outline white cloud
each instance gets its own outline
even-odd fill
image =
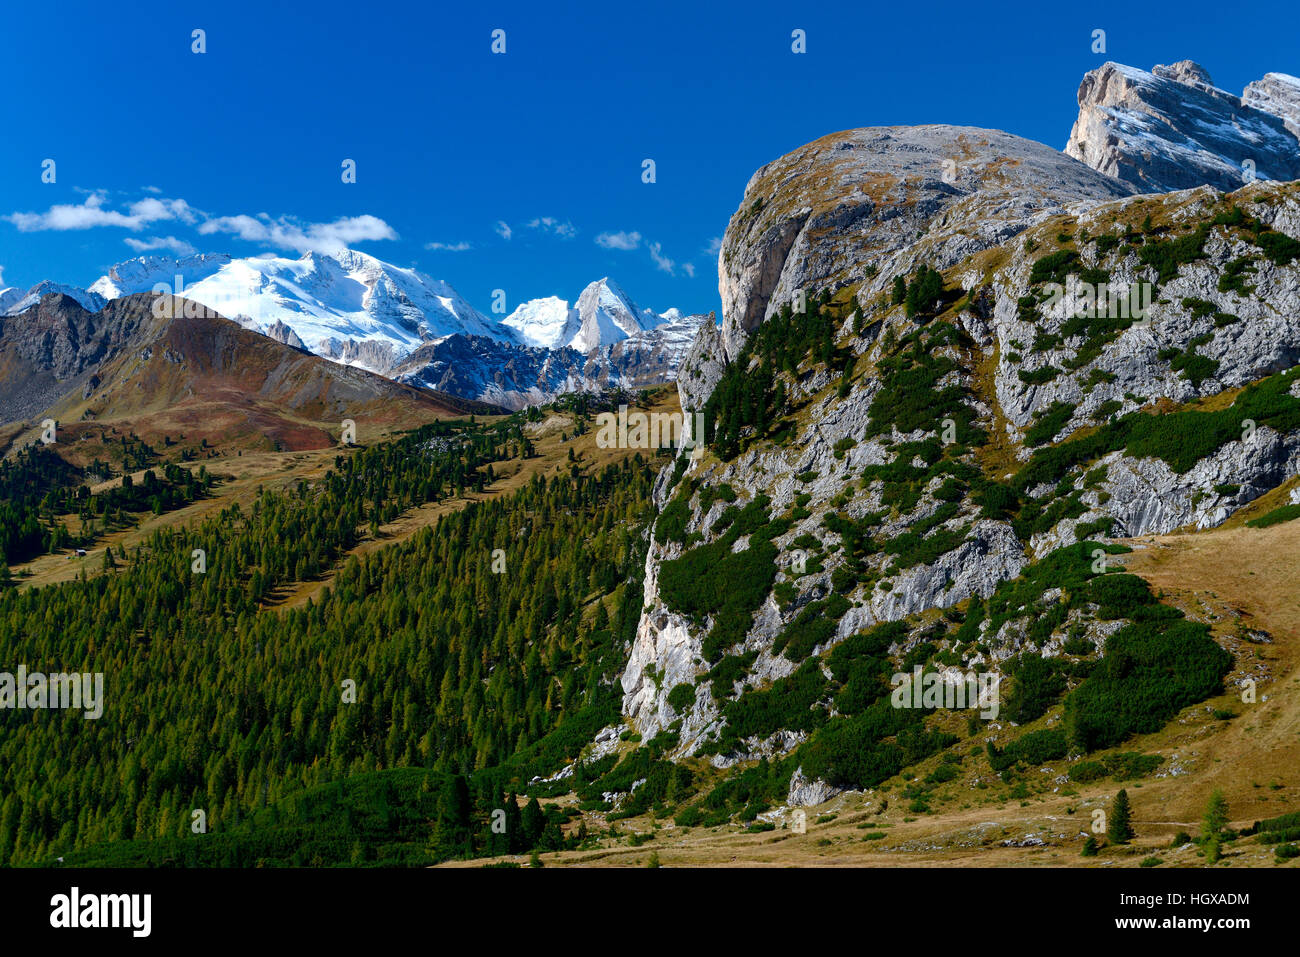
[[[328,223],[304,223],[290,217],[273,218],[267,214],[212,217],[192,207],[183,199],[167,199],[150,196],[132,203],[123,210],[109,208],[106,204],[106,191],[90,191],[81,205],[57,204],[42,212],[16,212],[4,217],[22,232],[81,230],[109,226],[137,232],[152,224],[169,221],[197,227],[198,234],[228,233],[250,242],[266,243],[278,248],[305,251],[333,252],[357,242],[398,238],[397,233],[383,220],[370,215],[343,217]],[[179,251],[192,249],[186,241],[170,236],[136,241],[130,245],[138,251],[167,248]]]
[[[142,187],[143,191],[156,195],[161,194],[162,190],[157,187],[153,186],[146,186]]]
[[[361,241],[398,239],[398,234],[385,221],[370,215],[341,218],[329,223],[299,223],[286,217],[272,218],[264,212],[256,216],[240,215],[214,218],[206,221],[199,227],[200,234],[207,235],[219,232],[229,233],[250,242],[264,242],[278,247],[304,252],[333,252]]]
[[[131,216],[143,222],[151,222],[167,220],[178,220],[187,224],[193,224],[199,217],[186,201],[179,199],[170,200],[151,198],[146,198],[130,205]]]
[[[528,228],[542,230],[563,239],[570,239],[577,235],[577,229],[568,221],[561,222],[553,217],[540,217],[532,220],[526,224]]]
[[[629,251],[641,248],[644,238],[638,231],[603,232],[595,237],[595,243],[605,249]],[[645,246],[655,264],[656,268],[671,275],[676,275],[677,263],[662,252],[662,243],[645,240]],[[695,274],[695,264],[685,263],[680,267],[687,276],[693,278]]]
[[[512,238],[513,231],[509,225],[504,221],[499,220],[495,227],[495,231],[504,239],[508,241]]]
[[[657,242],[648,244],[648,250],[658,269],[672,275],[675,270],[675,262],[662,254],[662,244]]]
[[[705,254],[715,258],[720,253],[722,241],[722,237],[717,236],[711,238],[708,242],[704,250]]]
[[[170,250],[181,256],[192,256],[196,251],[192,245],[184,240],[171,236],[165,237],[153,237],[143,240],[128,237],[124,241],[130,248],[137,252],[144,252],[163,249]]]
[[[454,243],[435,242],[427,243],[425,247],[428,250],[438,251],[459,252],[466,251],[472,248],[470,243],[465,241],[461,241]]]
[[[82,230],[104,226],[112,226],[137,231],[154,222],[174,220],[192,224],[197,218],[195,211],[183,200],[147,198],[131,204],[126,212],[105,208],[105,195],[101,191],[88,195],[81,205],[58,204],[43,213],[14,213],[4,217],[22,232]]]
[[[0,265],[0,288],[4,288],[4,284],[3,275],[4,267]]]
[[[604,248],[627,251],[636,249],[640,244],[642,238],[640,233],[635,231],[627,232],[622,231],[613,233],[602,233],[595,237],[596,244]]]

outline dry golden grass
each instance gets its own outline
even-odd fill
[[[973,369],[972,384],[975,395],[993,411],[993,419],[988,431],[988,441],[975,450],[976,461],[988,477],[1000,481],[1018,469],[1020,465],[1016,457],[1019,446],[1007,432],[1008,421],[1004,415],[996,393],[995,378],[999,362],[999,350],[996,343],[994,349],[984,354],[974,354],[968,360],[968,365]]]
[[[1194,721],[1172,726],[1163,733],[1185,748],[1195,767],[1190,779],[1170,778],[1155,782],[1142,791],[1145,817],[1183,821],[1196,819],[1213,789],[1223,790],[1235,821],[1244,823],[1300,809],[1300,674],[1297,653],[1300,643],[1300,522],[1293,521],[1264,529],[1225,527],[1207,532],[1138,539],[1131,544],[1143,547],[1124,558],[1127,569],[1145,578],[1171,602],[1198,619],[1214,615],[1215,634],[1234,654],[1237,666],[1228,681],[1247,676],[1258,681],[1258,703],[1246,704],[1235,690],[1192,710],[1219,708],[1235,711],[1239,718],[1197,731]],[[1269,642],[1256,645],[1237,637],[1248,630],[1268,633]],[[1146,811],[1153,799],[1162,814]]]

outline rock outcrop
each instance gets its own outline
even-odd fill
[[[931,473],[914,499],[892,498],[879,469],[905,465],[924,476],[927,460],[896,455],[937,439],[946,409],[935,408],[927,430],[880,432],[872,409],[889,387],[887,369],[904,337],[943,339],[888,295],[894,275],[911,280],[922,265],[941,268],[957,305],[942,316],[963,338],[961,347],[931,346],[954,365],[942,382],[961,389],[976,424],[1008,451],[1006,482],[1039,451],[1126,416],[1175,411],[1290,369],[1300,360],[1300,185],[1257,182],[1228,196],[1211,187],[1141,197],[1127,184],[1023,148],[999,179],[990,155],[971,151],[968,191],[944,181],[935,142],[1016,146],[994,133],[926,129],[904,136],[893,130],[837,134],[771,164],[756,175],[723,240],[719,287],[727,308],[721,328],[703,327],[677,378],[683,404],[700,409],[756,328],[800,288],[810,297],[849,286],[841,307],[862,321],[837,323],[833,335],[838,349],[855,357],[843,379],[811,355],[781,377],[795,428],[779,440],[747,443],[729,460],[710,455],[681,463],[679,487],[665,469],[655,493],[660,510],[679,492],[688,509],[683,544],[651,541],[646,566],[645,607],[622,681],[624,717],[647,738],[666,730],[678,735],[673,756],[706,753],[718,767],[789,753],[808,737],[786,728],[763,736],[727,737],[728,703],[791,676],[802,661],[883,622],[927,620],[926,613],[989,595],[1051,552],[1080,540],[1208,528],[1300,473],[1300,432],[1243,427],[1186,464],[1112,444],[1084,457],[1085,464],[1017,492],[1032,520],[1001,520],[965,496],[945,492],[944,472]],[[776,588],[754,611],[743,638],[722,653],[744,670],[727,688],[714,688],[705,640],[714,624],[674,612],[658,588],[660,568],[700,544],[717,540],[724,503],[705,493],[725,487],[738,508],[762,498],[772,516],[787,516],[776,538]],[[1077,288],[1051,300],[1042,286],[1048,276],[1146,289],[1147,312],[1128,323],[1090,316]],[[842,594],[833,628],[793,660],[780,649],[802,610]],[[996,667],[1026,645],[1031,614],[980,638],[989,649],[976,659]],[[870,519],[877,551],[848,569],[844,522]],[[874,147],[917,177],[897,176],[872,198],[865,184],[878,159]],[[1067,624],[1100,648],[1116,627],[1072,612]],[[789,804],[817,803],[829,794],[820,782],[791,782]],[[1204,73],[1185,63],[1160,78],[1182,86],[1207,86]],[[818,543],[818,566],[804,573],[792,566],[802,542]],[[668,692],[680,684],[694,685],[697,695],[683,710],[668,704]],[[944,536],[944,548],[907,554],[917,537]],[[1038,646],[1044,655],[1059,654],[1064,638],[1054,633]],[[903,653],[926,640],[920,624],[896,649]],[[987,472],[989,459],[959,452],[973,473]],[[814,212],[810,191],[841,183]],[[1006,195],[1009,181],[1042,191]]]
[[[1261,79],[1248,84],[1243,92],[1242,100],[1245,105],[1280,117],[1291,132],[1300,138],[1300,78],[1280,73],[1268,73]]]
[[[799,293],[861,282],[864,293],[886,288],[894,276],[907,273],[921,260],[941,270],[978,251],[1004,243],[1030,225],[1080,202],[1095,202],[1127,195],[1133,190],[1044,145],[994,130],[937,125],[858,129],[825,136],[763,167],[750,179],[737,212],[731,217],[719,254],[719,289],[723,307],[722,341],[727,360],[737,356],[749,332]]]
[[[1287,76],[1273,73],[1247,87],[1241,98],[1214,86],[1207,70],[1190,60],[1168,66],[1158,65],[1150,72],[1110,62],[1085,75],[1078,92],[1079,113],[1064,152],[1093,168],[1150,193],[1209,185],[1231,191],[1256,179],[1289,181],[1300,177],[1300,143],[1297,139],[1296,120],[1300,91]]]

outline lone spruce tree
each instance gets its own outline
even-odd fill
[[[1202,823],[1202,836],[1206,841],[1217,840],[1228,822],[1228,805],[1221,791],[1215,789],[1209,800]]]
[[[1127,793],[1125,789],[1121,789],[1114,798],[1109,817],[1107,835],[1111,843],[1118,845],[1126,844],[1135,834],[1131,826],[1131,810]]]

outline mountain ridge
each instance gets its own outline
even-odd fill
[[[1210,185],[1222,190],[1232,190],[1257,178],[1287,181],[1300,177],[1300,142],[1297,138],[1300,97],[1300,81],[1279,73],[1249,84],[1239,97],[1216,87],[1206,69],[1190,59],[1172,65],[1157,65],[1149,72],[1110,61],[1085,75],[1077,94],[1080,110],[1065,149],[1067,154],[1147,192],[1173,190]]]
[[[337,362],[416,384],[438,381],[464,398],[509,404],[548,402],[563,392],[662,384],[678,365],[703,317],[670,309],[660,315],[638,306],[616,281],[606,276],[587,285],[572,306],[556,296],[526,301],[499,322],[476,311],[447,282],[388,264],[366,254],[346,249],[330,255],[307,253],[297,260],[266,256],[238,259],[225,254],[197,254],[187,257],[140,257],[118,264],[84,291],[47,282],[27,291],[5,290],[0,315],[16,314],[34,307],[45,292],[70,294],[93,312],[121,296],[158,290],[181,294],[257,333]],[[449,375],[447,366],[453,357],[468,367]],[[552,357],[538,355],[536,348],[558,353]],[[420,356],[434,366],[422,370]]]
[[[302,449],[331,446],[344,418],[366,423],[374,430],[388,431],[406,421],[419,423],[458,415],[499,411],[495,407],[404,385],[361,369],[346,367],[252,331],[178,297],[169,301],[170,309],[157,309],[158,297],[149,292],[114,298],[93,314],[69,295],[49,295],[21,315],[0,318],[0,420],[8,423],[53,418],[74,450],[79,435],[124,426],[147,441],[165,445],[164,438],[183,433],[192,441],[203,440],[206,448],[259,447]]]
[[[979,621],[970,643],[919,617],[946,608],[958,624],[1008,588],[1022,588],[1051,626],[1036,639],[1045,659],[1063,654],[1051,589],[1016,585],[1089,541],[1216,527],[1263,496],[1293,495],[1300,467],[1300,265],[1300,193],[1296,184],[1260,180],[1227,194],[1210,186],[1152,193],[1074,161],[1046,158],[1043,177],[1035,209],[1010,208],[1003,234],[974,240],[951,215],[955,195],[973,211],[999,205],[998,159],[1041,150],[989,132],[932,126],[912,135],[901,166],[891,156],[900,135],[894,128],[838,132],[792,152],[755,172],[724,237],[719,268],[724,314],[720,329],[702,328],[677,378],[683,409],[704,410],[712,441],[704,457],[684,456],[655,483],[659,517],[646,559],[644,608],[623,680],[623,716],[645,739],[670,734],[672,760],[706,759],[716,767],[821,754],[832,745],[795,713],[759,721],[764,695],[798,693],[807,663],[832,661],[835,647],[890,623],[907,624],[887,650],[900,658],[936,642],[942,668],[997,668],[1020,657],[1033,622]],[[821,758],[788,778],[787,806],[814,804],[879,778],[832,772]],[[739,610],[704,603],[717,561],[763,549],[743,574],[763,576]],[[1092,310],[1080,293],[1145,287],[1151,304],[1145,314]],[[1111,627],[1084,614],[1069,617],[1103,656]],[[749,513],[747,549],[730,529]],[[1185,66],[1178,87],[1205,82]],[[898,228],[871,242],[876,221]],[[919,228],[908,229],[909,206],[921,208]],[[688,587],[686,568],[705,581]]]

